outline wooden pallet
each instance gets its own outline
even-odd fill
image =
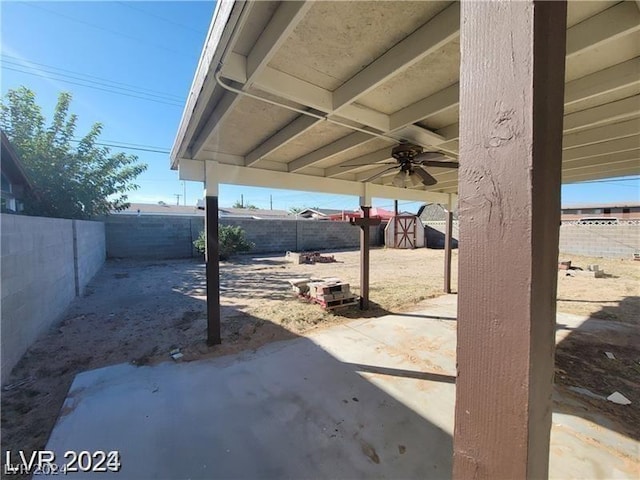
[[[323,308],[328,310],[355,305],[358,304],[358,297],[353,296],[353,297],[342,299],[328,301],[324,301],[316,298],[311,298],[312,301],[322,306]]]

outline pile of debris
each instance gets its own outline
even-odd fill
[[[566,271],[566,276],[586,276],[594,278],[605,278],[605,271],[600,269],[599,265],[595,264],[590,264],[587,266],[587,270],[584,270],[580,267],[572,266],[571,260],[564,260],[559,262],[558,269]]]
[[[333,255],[329,256],[324,256],[317,252],[304,252],[300,253],[288,251],[286,254],[286,259],[294,263],[301,264],[329,263],[337,262],[336,261]]]
[[[349,284],[344,282],[337,278],[326,278],[322,279],[306,278],[299,278],[289,280],[294,292],[300,297],[320,305],[325,309],[333,309],[358,304],[358,297],[351,293]]]

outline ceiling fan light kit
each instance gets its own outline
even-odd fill
[[[446,161],[446,156],[440,152],[424,151],[422,146],[417,145],[406,142],[402,142],[392,149],[391,156],[398,162],[393,166],[378,172],[368,178],[364,179],[363,182],[370,182],[397,168],[401,170],[392,178],[392,184],[396,187],[401,188],[425,186],[432,186],[437,184],[437,180],[430,173],[426,171],[424,167],[449,168],[457,169],[460,165],[456,162]],[[389,163],[379,163],[378,165],[386,165]],[[348,167],[352,166],[347,164],[341,166]]]

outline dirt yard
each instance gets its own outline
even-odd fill
[[[255,349],[266,343],[302,335],[311,330],[362,317],[363,313],[354,306],[332,313],[294,297],[287,279],[299,277],[338,277],[350,283],[354,292],[358,293],[359,273],[359,252],[334,252],[337,264],[295,265],[280,257],[242,257],[221,264],[222,345],[211,347],[206,346],[206,306],[204,264],[196,261],[137,262],[131,261],[109,261],[88,287],[84,296],[73,303],[64,319],[34,344],[16,367],[2,390],[2,451],[43,449],[74,376],[83,371],[124,362],[142,365],[171,360],[168,352],[179,347],[185,361]],[[394,250],[376,249],[371,252],[371,310],[365,313],[367,317],[420,309],[420,302],[441,294],[443,286],[443,250]],[[583,258],[563,255],[579,267],[596,262],[608,273],[606,278],[569,277],[560,271],[558,279],[558,310],[612,321],[637,324],[640,314],[640,262]],[[580,357],[580,342],[568,342],[558,348],[558,364],[564,366],[561,385],[569,385],[578,375],[581,387],[597,389],[597,377],[571,372],[567,365]],[[626,361],[616,375],[639,391],[637,361],[640,357],[637,343],[620,354]],[[637,398],[630,419],[637,425],[640,418]],[[606,347],[588,337],[589,348],[598,352]],[[454,251],[453,284],[457,281],[457,255]],[[610,368],[598,356],[597,369]]]

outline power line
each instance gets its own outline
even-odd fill
[[[156,103],[164,104],[182,108],[182,104],[175,102],[166,101],[132,94],[112,89],[102,88],[97,86],[84,83],[80,83],[62,78],[53,78],[47,75],[39,74],[37,73],[10,67],[3,64],[2,69],[19,72],[25,74],[58,81],[65,83],[81,86],[92,89],[123,96],[140,99]]]
[[[200,36],[205,36],[206,32],[199,31],[193,28],[162,16],[157,14],[150,11],[144,10],[134,6],[129,3],[119,1],[115,2],[122,6],[131,9],[135,10],[142,13],[159,19],[171,24],[192,32]]]
[[[160,147],[145,146],[148,148],[139,147],[127,146],[127,144],[122,144],[103,142],[93,142],[94,146],[95,145],[118,148],[126,150],[139,151],[143,151],[147,152],[168,154],[170,153],[170,149],[163,149]],[[75,143],[79,143],[82,141],[75,139],[70,140]],[[128,144],[131,145],[136,145],[134,144]]]
[[[164,92],[162,92],[134,85],[116,81],[97,76],[65,69],[49,65],[4,54],[0,55],[11,60],[3,60],[3,63],[7,63],[11,65],[23,67],[54,74],[67,76],[74,79],[74,76],[86,77],[88,78],[75,78],[82,81],[97,80],[111,84],[117,88],[129,87],[128,89],[135,90],[148,95],[163,97],[170,100],[182,101],[184,97]],[[69,73],[73,75],[65,75],[56,71]],[[54,70],[51,72],[47,72],[47,70]],[[37,68],[31,65],[37,65]]]
[[[88,85],[100,85],[118,91],[135,93],[146,97],[150,97],[173,102],[180,102],[180,99],[145,92],[141,90],[121,87],[107,83],[81,78],[83,77],[74,76],[29,66],[13,62],[4,61],[3,65],[9,64],[11,66],[6,68],[23,73],[27,73],[39,75],[62,81],[69,79],[85,82],[92,82]],[[18,70],[14,67],[24,67]],[[30,70],[24,70],[24,68],[32,69]]]

